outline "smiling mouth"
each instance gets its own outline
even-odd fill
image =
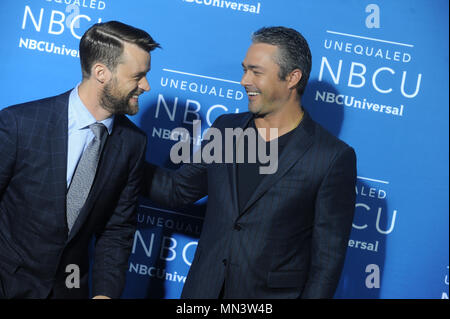
[[[138,99],[139,97],[142,93],[143,92],[139,92],[138,90],[138,92],[131,95],[131,98]]]

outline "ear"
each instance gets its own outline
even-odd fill
[[[91,73],[94,76],[97,81],[103,84],[109,82],[110,78],[111,80],[112,75],[111,71],[103,64],[101,63],[97,63],[93,65]]]
[[[289,89],[296,87],[302,77],[302,71],[299,69],[294,69],[287,77],[288,85]]]

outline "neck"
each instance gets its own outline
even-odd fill
[[[78,88],[78,93],[81,100],[88,110],[93,116],[96,120],[98,122],[102,121],[110,117],[112,114],[103,108],[100,103],[100,98],[102,90],[102,86],[91,79],[84,79]]]
[[[270,113],[260,117],[255,118],[255,127],[259,130],[262,137],[267,141],[276,138],[289,132],[296,128],[300,123],[303,118],[304,112],[302,107],[300,103],[292,103],[287,105],[275,112]],[[276,136],[270,135],[270,128],[275,128],[278,130]],[[260,129],[265,129],[265,134],[261,134],[262,133]]]

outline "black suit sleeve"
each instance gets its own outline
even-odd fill
[[[182,167],[175,171],[156,166],[150,163],[146,162],[144,180],[143,195],[158,204],[172,208],[178,207],[193,203],[207,195],[207,176],[206,167],[202,164],[184,164]]]
[[[339,282],[341,272],[343,266],[354,214],[356,194],[355,195],[356,173],[356,156],[354,151],[351,147],[347,147],[336,156],[320,186],[317,197],[315,207],[315,218],[311,251],[312,252],[310,270],[310,274],[301,298],[332,298]]]
[[[97,234],[95,252],[93,271],[93,296],[100,295],[105,295],[112,298],[119,298],[125,284],[125,279],[129,256],[134,234],[136,230],[136,222],[137,200],[140,193],[142,180],[146,146],[146,139],[145,136],[140,144],[141,148],[137,153],[135,163],[130,163],[130,170],[128,176],[127,182],[121,193],[115,209],[102,232]]]
[[[207,164],[203,163],[193,163],[193,156],[191,156],[190,163],[184,164],[182,167],[175,171],[156,166],[150,163],[146,162],[145,167],[145,174],[143,184],[143,191],[142,195],[156,203],[168,207],[174,208],[193,203],[207,195],[208,187]],[[223,115],[217,118],[211,126],[216,128],[220,126]],[[199,150],[203,149],[205,142],[202,142],[202,146]]]
[[[17,127],[15,119],[6,108],[5,110],[0,111],[0,179],[0,199],[10,180],[13,172],[13,170],[16,159],[17,148],[16,145],[16,137]]]

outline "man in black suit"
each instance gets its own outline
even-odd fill
[[[338,284],[345,257],[354,212],[356,173],[356,157],[353,149],[314,122],[301,105],[301,97],[306,86],[311,68],[311,54],[306,40],[295,30],[283,27],[261,28],[253,34],[251,45],[242,64],[244,73],[241,82],[248,94],[249,113],[221,115],[212,125],[216,133],[211,135],[227,144],[226,129],[256,130],[258,150],[267,151],[271,142],[278,142],[277,166],[268,173],[260,174],[264,161],[252,161],[252,147],[243,148],[244,162],[234,155],[232,162],[205,159],[206,142],[202,148],[202,162],[185,164],[174,172],[146,164],[145,190],[148,197],[155,202],[173,207],[188,204],[208,195],[207,209],[199,242],[182,294],[184,298],[332,298]],[[251,134],[241,133],[233,142],[231,149],[238,151],[246,138],[251,139]],[[270,128],[278,130],[276,134],[270,135]],[[248,140],[246,146],[253,145]]]
[[[92,274],[92,291],[94,298],[119,298],[123,289],[126,269],[135,228],[135,215],[146,148],[146,136],[125,115],[138,113],[138,95],[150,89],[146,76],[150,68],[150,51],[159,46],[147,32],[116,21],[94,24],[83,36],[80,42],[80,58],[83,76],[82,82],[74,89],[57,96],[9,107],[0,111],[0,237],[0,298],[89,298],[88,276],[89,272],[88,246],[95,235],[95,250]],[[87,179],[94,180],[84,185]],[[89,158],[88,154],[96,154]]]

